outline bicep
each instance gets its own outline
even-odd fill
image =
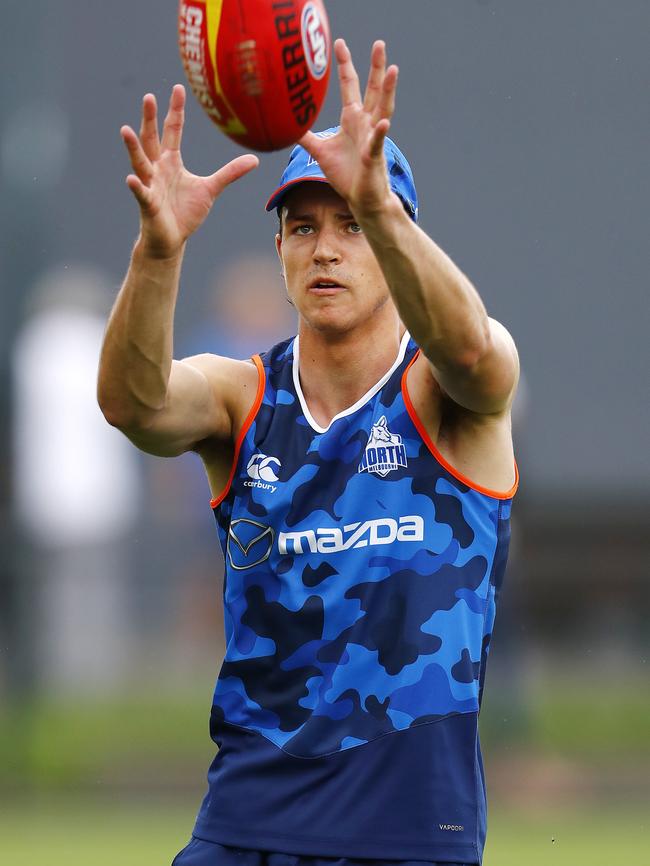
[[[140,450],[159,456],[175,456],[194,449],[198,443],[212,437],[226,441],[231,435],[233,423],[233,393],[241,363],[212,355],[199,355],[172,362],[165,407],[152,415],[148,423],[132,430],[124,429],[125,434]]]
[[[443,369],[434,367],[434,376],[451,400],[466,409],[481,414],[494,414],[507,410],[513,401],[519,377],[519,360],[517,350],[511,335],[503,325],[494,319],[489,319],[490,329],[490,338],[487,350],[476,363],[470,367],[456,366]]]

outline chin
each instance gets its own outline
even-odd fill
[[[331,308],[314,311],[308,311],[306,315],[299,316],[303,322],[312,330],[324,335],[339,336],[348,333],[366,322],[368,318],[367,314],[360,315],[356,312],[337,310]]]
[[[353,327],[349,322],[331,317],[312,317],[303,319],[309,328],[321,334],[334,336],[346,333]]]

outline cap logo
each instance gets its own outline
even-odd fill
[[[321,131],[314,134],[320,139],[328,139],[334,137],[338,132],[338,128],[334,128],[336,129],[332,129]],[[308,159],[306,164],[306,168],[310,168],[312,166],[318,166],[320,171],[320,165],[315,158],[310,154],[308,154]]]
[[[328,43],[327,34],[319,11],[315,3],[307,3],[303,10],[301,24],[302,38],[304,53],[312,75],[316,80],[320,80],[326,73],[328,66]]]

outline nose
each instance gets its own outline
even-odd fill
[[[316,241],[313,252],[313,257],[315,263],[322,264],[333,264],[341,262],[341,255],[339,245],[337,244],[336,231],[323,227],[318,232],[316,236]]]

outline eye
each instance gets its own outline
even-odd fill
[[[353,222],[348,225],[348,229],[351,233],[356,234],[358,234],[362,233],[362,230],[358,223]]]
[[[307,224],[303,224],[295,226],[294,233],[300,235],[305,236],[309,234],[313,230],[311,225]]]

